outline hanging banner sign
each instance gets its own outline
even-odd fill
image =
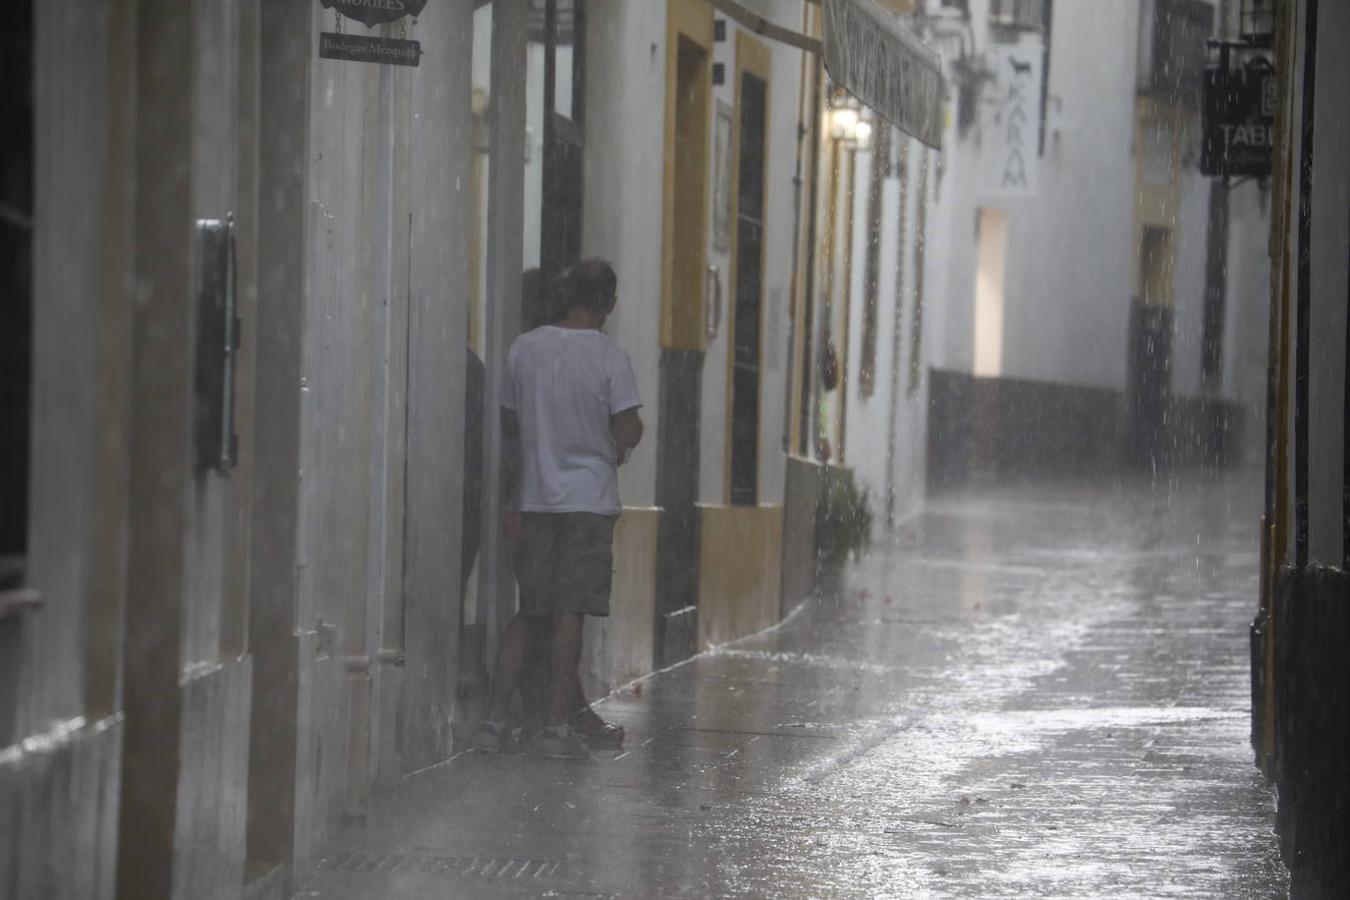
[[[1041,117],[1041,82],[1043,50],[1040,46],[1007,45],[988,49],[985,60],[992,75],[989,99],[982,104],[979,189],[983,197],[994,199],[1030,197],[1037,192]]]
[[[1203,136],[1200,169],[1204,175],[1231,177],[1267,177],[1271,174],[1275,132],[1275,118],[1278,100],[1278,83],[1273,65],[1266,59],[1258,57],[1232,70],[1223,65],[1209,67],[1205,74],[1203,94]]]
[[[940,56],[872,0],[824,0],[824,64],[832,80],[843,87],[882,117],[925,144],[940,149],[942,128],[942,104],[944,88]]]
[[[421,47],[418,41],[324,32],[320,36],[319,54],[321,58],[349,61],[417,67],[420,63]]]
[[[335,9],[340,15],[360,22],[369,27],[396,21],[406,16],[416,17],[425,7],[428,0],[319,0],[325,9]]]

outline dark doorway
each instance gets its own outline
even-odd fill
[[[704,46],[682,33],[673,36],[675,90],[668,101],[673,107],[673,134],[667,138],[667,158],[674,182],[669,201],[670,285],[663,314],[669,321],[661,356],[657,460],[656,503],[662,510],[657,541],[657,616],[656,651],[658,664],[667,665],[689,657],[699,649],[697,612],[700,533],[697,506],[700,468],[699,427],[706,322],[704,318],[706,208],[704,202],[708,179],[709,54]]]
[[[1165,436],[1170,398],[1173,325],[1173,308],[1171,302],[1171,231],[1167,228],[1146,226],[1141,235],[1139,251],[1139,297],[1134,306],[1131,324],[1129,363],[1130,369],[1129,399],[1130,439],[1130,456],[1137,464],[1154,465],[1164,463],[1168,447]]]
[[[544,118],[540,266],[546,286],[557,273],[578,260],[581,252],[584,173],[584,125],[585,3],[581,0],[535,0],[530,28],[544,45]]]
[[[7,602],[6,592],[22,586],[25,555],[27,551],[32,331],[32,266],[34,154],[33,61],[33,3],[23,3],[10,12],[10,26],[0,34],[0,121],[6,126],[0,132],[0,435],[4,435],[0,447],[0,747],[12,743],[19,686],[20,616],[9,614],[21,606]]]
[[[4,436],[0,459],[0,585],[19,578],[22,557],[26,550],[32,326],[33,142],[32,44],[33,40],[33,4],[19,4],[9,15],[11,22],[0,36],[0,85],[0,120],[5,126],[0,132],[0,431]]]
[[[1208,222],[1205,289],[1203,312],[1201,358],[1201,371],[1202,385],[1208,389],[1217,389],[1223,381],[1223,351],[1225,330],[1229,228],[1229,188],[1223,180],[1215,180],[1210,187]]]
[[[731,501],[733,505],[755,505],[757,501],[760,396],[764,182],[764,170],[767,86],[764,79],[746,72],[741,75],[737,219],[736,224],[734,337],[731,415]]]

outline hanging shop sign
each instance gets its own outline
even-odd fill
[[[920,141],[936,149],[941,146],[943,83],[940,56],[872,0],[824,0],[824,64],[831,78],[881,116]]]
[[[1203,136],[1200,166],[1204,175],[1224,177],[1266,177],[1271,174],[1275,131],[1275,118],[1278,101],[1278,84],[1273,64],[1263,56],[1254,57],[1230,69],[1226,53],[1221,62],[1206,69],[1203,94]]]
[[[1029,197],[1035,194],[1038,187],[1039,139],[1042,110],[1041,74],[1044,50],[1036,45],[1005,45],[988,50],[986,60],[992,79],[986,89],[990,92],[982,105],[981,120],[980,192],[984,197],[994,199]]]
[[[426,6],[428,0],[319,0],[325,9],[333,9],[340,15],[360,22],[369,27],[396,21],[407,16],[417,17]]]
[[[420,63],[421,47],[418,41],[326,32],[320,34],[319,57],[327,59],[417,67]]]

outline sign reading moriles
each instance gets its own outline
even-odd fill
[[[334,9],[341,15],[358,21],[369,27],[392,22],[407,16],[417,16],[425,7],[429,0],[319,0],[325,9]]]

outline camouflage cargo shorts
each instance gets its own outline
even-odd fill
[[[555,612],[573,612],[596,616],[608,616],[613,572],[613,535],[617,517],[590,513],[549,513],[527,512],[522,515],[523,532],[512,550],[515,572],[520,589],[520,609],[528,615],[543,615]]]

